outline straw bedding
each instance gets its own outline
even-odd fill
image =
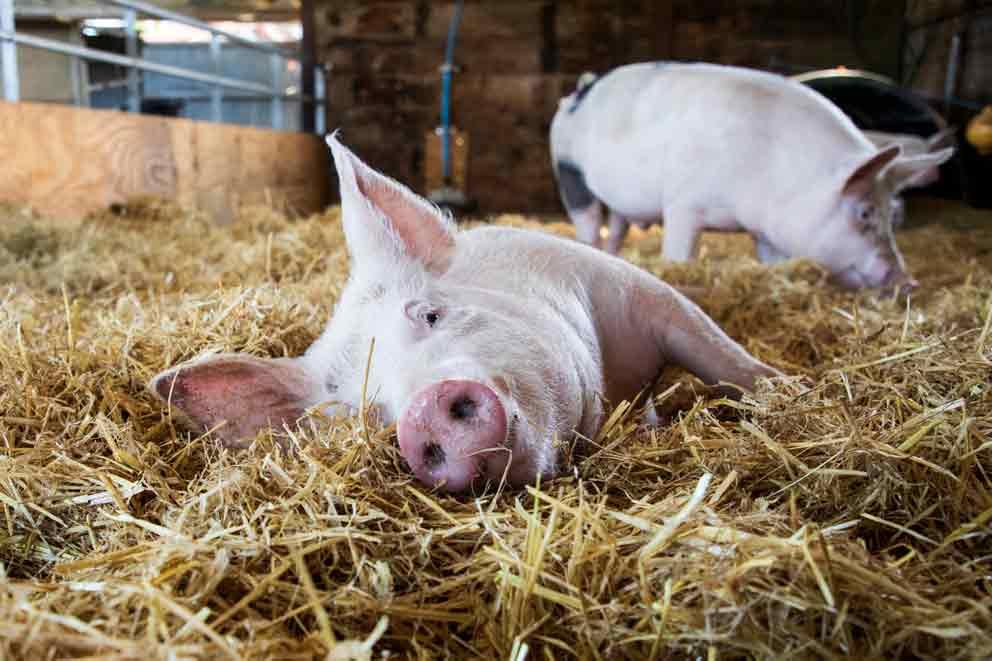
[[[988,214],[923,199],[911,201],[912,216],[940,222],[905,230],[899,238],[913,272],[923,283],[908,305],[870,293],[844,293],[825,284],[822,270],[802,261],[766,268],[752,260],[748,240],[732,235],[706,237],[702,262],[667,266],[658,256],[658,230],[628,241],[627,257],[687,290],[752,352],[791,375],[736,403],[712,399],[693,380],[672,373],[656,392],[667,424],[645,429],[632,407],[619,406],[587,457],[575,456],[567,476],[525,491],[461,500],[432,494],[410,480],[392,433],[356,418],[319,419],[283,448],[264,432],[248,451],[227,451],[177,428],[143,388],[155,372],[206,351],[246,351],[265,356],[297,355],[319,333],[346,278],[347,262],[336,211],[297,222],[265,209],[248,210],[232,227],[215,228],[196,215],[148,200],[77,224],[38,219],[16,209],[3,210],[0,225],[0,656],[8,658],[569,658],[929,657],[946,659],[992,657],[992,392],[992,242]],[[504,215],[498,221],[568,234],[568,227]]]

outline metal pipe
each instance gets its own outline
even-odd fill
[[[442,174],[445,187],[449,185],[451,176],[450,131],[450,111],[452,76],[454,68],[453,60],[457,34],[464,3],[460,0],[455,4],[452,18],[449,24],[444,62],[441,68],[442,76],[441,110],[442,152]]]
[[[19,78],[16,47],[14,43],[4,40],[0,45],[0,57],[2,57],[2,67],[4,99],[10,102],[15,102],[19,100]],[[13,0],[0,0],[0,31],[13,33],[15,29],[15,24]]]
[[[126,53],[128,57],[134,58],[138,57],[137,13],[132,9],[124,10]],[[129,112],[139,113],[141,109],[141,94],[139,74],[138,69],[131,68],[127,69],[127,99]]]
[[[219,84],[214,84],[211,89],[211,116],[214,122],[222,122],[222,88]],[[210,52],[213,68],[213,72],[215,76],[221,76],[221,38],[217,35],[213,35],[210,44]]]
[[[284,77],[285,67],[283,60],[302,60],[298,52],[249,39],[214,27],[204,22],[142,2],[127,0],[99,0],[104,3],[124,9],[127,55],[121,55],[47,38],[17,33],[13,0],[0,0],[0,68],[3,74],[4,98],[9,101],[19,101],[19,83],[17,65],[17,44],[59,53],[75,58],[108,63],[127,68],[128,106],[131,111],[139,111],[141,103],[140,70],[211,85],[210,99],[212,118],[219,122],[222,118],[223,87],[258,94],[271,101],[272,127],[279,129],[284,127],[284,100],[296,100],[304,104],[314,104],[314,129],[319,133],[326,131],[326,71],[320,67],[313,67],[314,94],[286,94]],[[139,57],[137,23],[138,13],[180,23],[209,32],[212,36],[210,46],[213,74],[144,60]],[[271,85],[222,76],[220,57],[222,39],[256,50],[269,53],[273,80]],[[90,85],[81,83],[88,97]]]
[[[299,54],[279,47],[245,38],[230,32],[212,26],[205,22],[146,3],[129,0],[101,0],[108,4],[134,10],[140,13],[163,19],[180,23],[206,31],[247,47],[271,53],[277,53],[288,59],[300,60]]]
[[[946,115],[950,111],[951,103],[957,84],[957,78],[960,61],[961,49],[961,33],[957,32],[952,37],[945,80],[944,91],[944,110]]]
[[[277,54],[270,55],[270,66],[272,78],[271,117],[270,116],[272,129],[281,130],[283,127],[283,110],[282,97],[284,93],[282,81],[282,75],[283,59]]]
[[[315,66],[313,69],[314,81],[314,130],[317,135],[321,136],[326,133],[326,72],[323,66]]]
[[[5,42],[4,46],[15,43],[84,58],[161,74],[211,84],[218,84],[224,87],[260,93],[272,98],[273,92],[272,86],[221,76],[217,76],[196,71],[115,54],[50,39],[17,33],[4,29],[0,29],[0,41]],[[0,0],[1,3],[10,0]]]

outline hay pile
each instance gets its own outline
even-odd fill
[[[992,656],[992,361],[992,239],[988,214],[914,199],[916,214],[941,219],[941,225],[907,230],[900,239],[922,287],[909,306],[868,293],[851,294],[823,285],[823,272],[807,262],[765,268],[749,258],[749,243],[738,237],[707,237],[704,262],[670,267],[659,260],[657,231],[628,242],[628,257],[675,283],[695,288],[704,307],[758,356],[801,378],[765,388],[739,404],[699,398],[684,379],[658,396],[675,421],[665,428],[644,429],[630,410],[611,419],[591,457],[577,462],[571,474],[537,489],[468,501],[433,495],[410,480],[389,429],[364,430],[358,419],[323,420],[324,431],[299,436],[288,453],[263,434],[247,452],[226,451],[174,428],[143,388],[153,373],[208,350],[246,351],[269,356],[297,354],[318,334],[345,280],[347,260],[335,212],[297,222],[257,209],[229,228],[212,227],[194,214],[147,202],[73,226],[6,209],[0,222],[0,656],[7,658],[398,658],[588,658],[891,657],[976,658]],[[517,216],[500,222],[537,225]]]

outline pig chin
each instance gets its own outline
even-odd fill
[[[881,257],[873,257],[864,269],[852,266],[835,274],[834,279],[842,286],[849,289],[862,289],[862,288],[887,290],[900,287],[905,283],[912,283],[911,279],[898,267]]]

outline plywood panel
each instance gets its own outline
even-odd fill
[[[73,218],[140,195],[160,196],[210,211],[222,222],[232,219],[239,204],[269,202],[303,213],[318,211],[328,202],[329,164],[326,148],[317,136],[184,120],[34,103],[0,103],[0,200],[30,205],[42,213]]]

